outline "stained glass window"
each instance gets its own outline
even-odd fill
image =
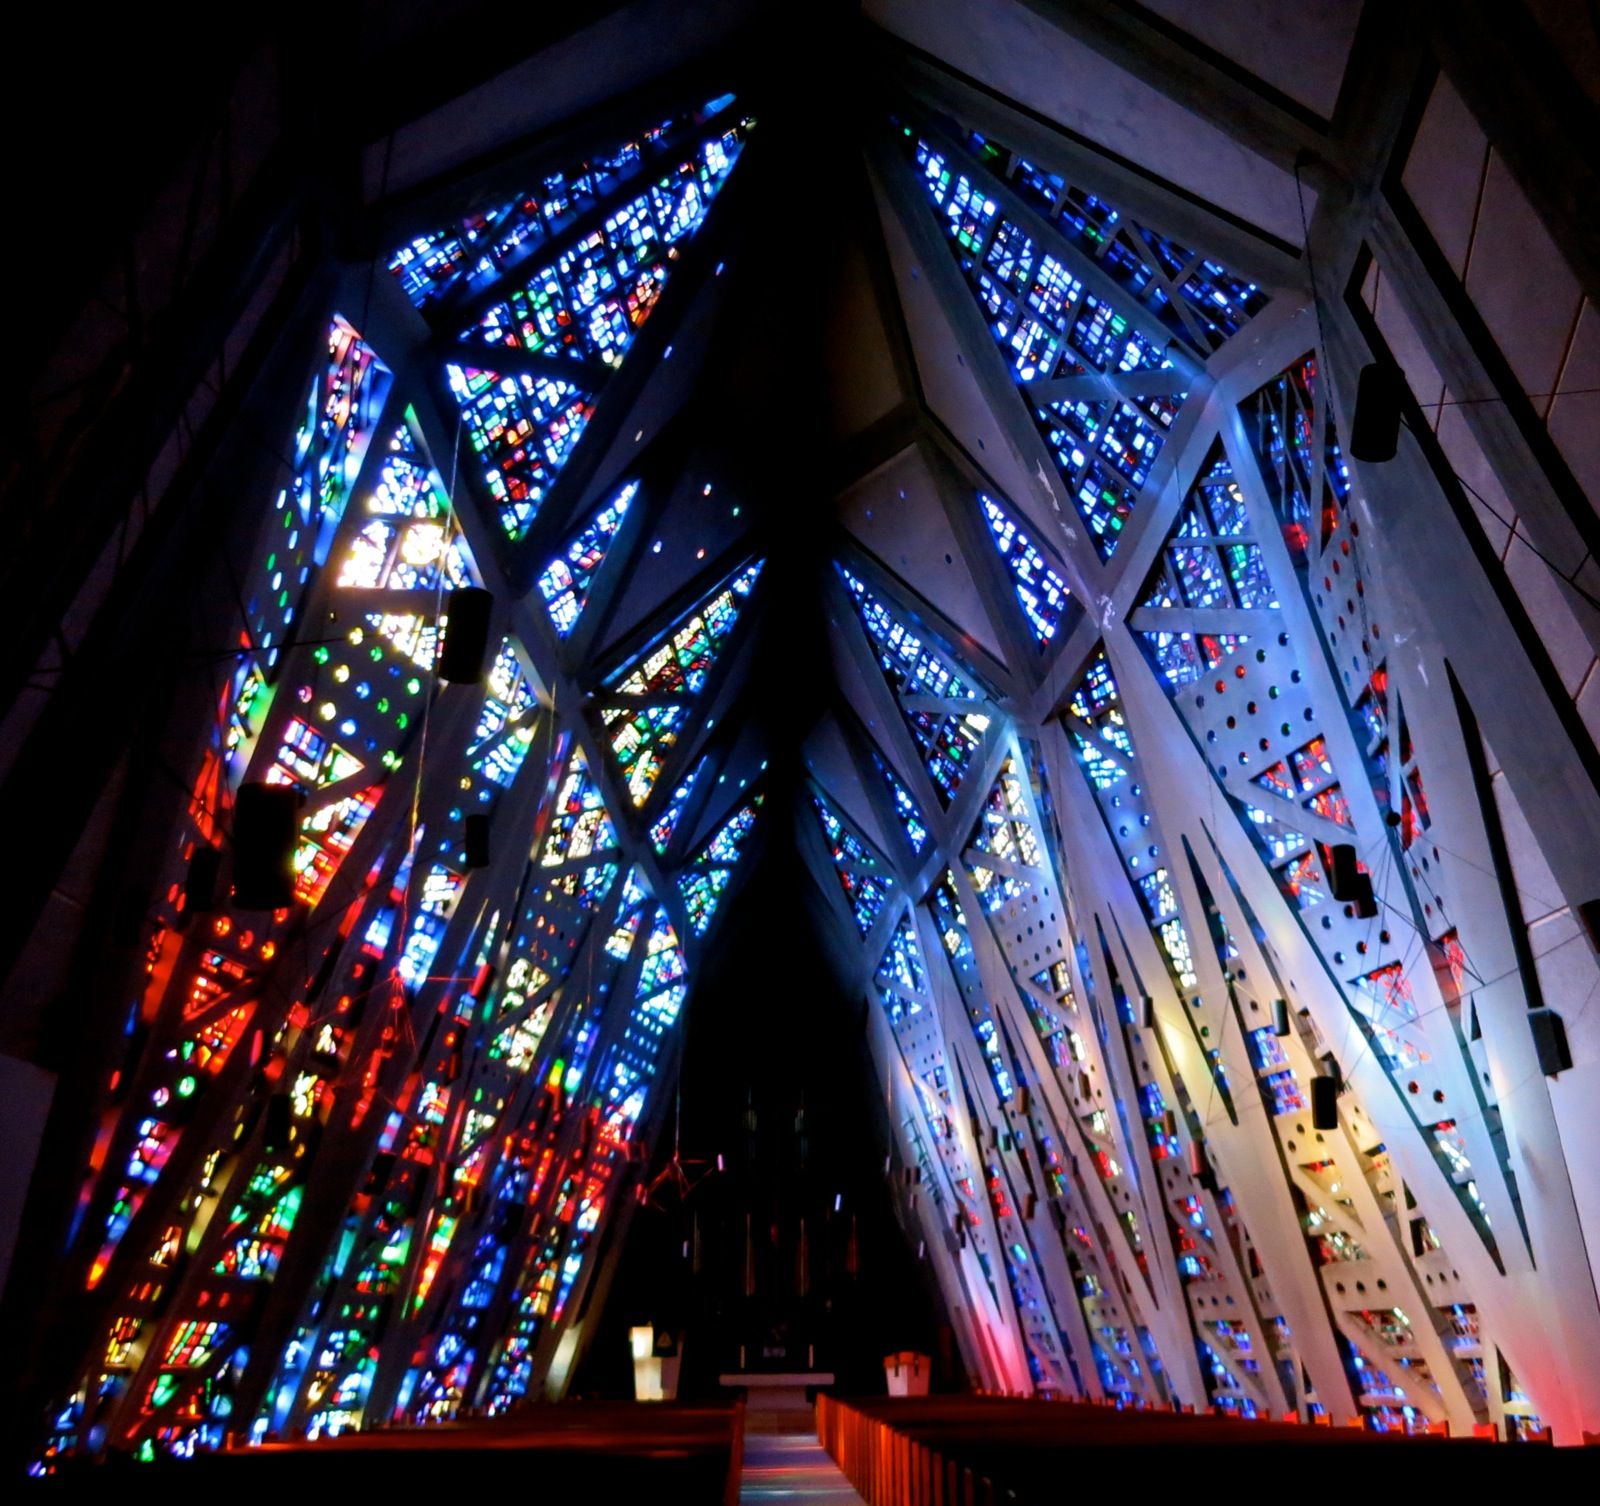
[[[664,293],[684,244],[702,227],[715,197],[738,161],[753,121],[738,116],[725,96],[684,129],[672,129],[608,159],[614,168],[600,172],[592,161],[574,173],[558,173],[492,218],[502,233],[470,279],[491,292],[487,308],[454,323],[461,357],[446,367],[449,390],[457,403],[487,491],[509,538],[524,539],[593,415],[595,403]],[[438,265],[447,283],[456,280],[491,227],[486,222],[469,245],[456,231],[401,249],[394,267],[417,301],[428,305],[435,280],[429,264]],[[448,324],[449,298],[436,316]],[[546,600],[560,598],[564,589],[558,582]]]
[[[628,482],[611,498],[561,554],[554,558],[540,575],[537,585],[558,636],[565,637],[571,633],[586,603],[589,589],[638,489],[638,482]]]
[[[677,620],[657,642],[607,679],[599,694],[608,744],[635,806],[645,805],[688,716],[690,703],[701,692],[761,573],[761,560],[742,567],[696,607]]]
[[[986,495],[980,495],[980,501],[995,546],[1013,576],[1018,599],[1041,648],[1055,639],[1069,606],[1070,592],[1064,580],[1049,566],[1036,546],[1001,505]]]
[[[822,827],[827,846],[837,877],[849,903],[854,920],[862,935],[868,934],[894,888],[894,878],[871,852],[866,842],[846,826],[838,814],[818,796],[813,796],[812,803]]]
[[[1212,261],[1206,261],[1130,224],[1119,227],[1117,210],[974,134],[947,151],[905,126],[902,137],[1001,354],[1019,384],[1101,558],[1114,553],[1186,393],[1171,381],[1170,337],[1177,336],[1196,352],[1212,351],[1266,303],[1259,290]],[[1102,380],[1065,395],[1074,378],[1124,377],[1121,398],[1107,400]],[[1109,274],[1130,297],[1122,306],[1085,282],[1099,273]],[[1056,231],[1061,239],[1051,247],[1041,243]],[[1043,212],[1044,228],[1031,219]]]
[[[717,830],[678,881],[692,929],[696,935],[704,935],[709,928],[718,906],[754,828],[763,797],[757,795],[737,810]]]
[[[888,684],[895,695],[905,721],[922,752],[924,763],[945,805],[957,792],[989,723],[975,680],[965,677],[898,616],[856,576],[843,566],[839,567]],[[948,709],[933,709],[941,703]]]

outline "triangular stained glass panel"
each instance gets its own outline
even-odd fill
[[[928,839],[929,831],[920,808],[892,768],[875,747],[872,751],[873,762],[887,785],[899,821],[914,852],[920,857]]]
[[[611,676],[597,696],[609,746],[636,808],[646,804],[670,752],[680,738],[693,700],[704,686],[714,664],[736,624],[761,572],[762,560],[745,565],[691,611],[678,619],[649,649]]]
[[[1087,726],[1131,763],[1135,757],[1120,700],[1120,694],[1106,654],[1101,649],[1090,663],[1069,704],[1070,714]],[[1097,790],[1104,790],[1121,781],[1128,774],[1124,765],[1106,751],[1102,744],[1077,727],[1068,725],[1086,773]]]
[[[511,540],[523,539],[586,426],[609,372],[619,367],[664,290],[681,244],[701,229],[717,191],[732,171],[753,122],[726,112],[723,99],[703,126],[678,145],[653,151],[650,175],[637,181],[631,194],[621,175],[611,177],[611,191],[600,190],[589,173],[547,196],[545,210],[560,204],[557,218],[576,222],[506,265],[505,295],[458,331],[464,359],[447,367],[450,388],[466,423],[487,489]],[[502,347],[545,359],[543,371],[504,373],[493,353],[471,358],[470,347]],[[566,195],[586,202],[581,218]]]
[[[894,615],[885,603],[849,570],[840,565],[841,574],[849,590],[881,668],[943,803],[948,805],[954,797],[990,723],[978,687],[926,644],[923,637]],[[972,708],[944,712],[926,707],[925,698],[971,702]]]
[[[555,867],[587,859],[593,854],[614,848],[617,844],[616,830],[601,793],[592,778],[582,751],[574,749],[552,811],[551,823],[541,850],[539,861],[541,867]]]
[[[649,315],[667,281],[671,265],[670,246],[693,235],[701,227],[718,190],[733,169],[749,127],[741,121],[686,150],[647,187],[617,203],[601,224],[519,277],[520,286],[491,308],[466,335],[534,353],[567,354],[619,367],[637,331]]]
[[[525,373],[504,376],[494,371],[452,364],[446,367],[450,388],[460,407],[467,434],[483,468],[482,476],[507,535],[514,541],[524,536],[593,413],[592,394],[575,381]]]
[[[875,980],[892,1024],[898,1024],[902,1018],[919,1013],[923,1006],[919,996],[927,995],[929,988],[927,974],[910,916],[902,916],[875,973]]]
[[[1153,229],[1125,219],[1121,212],[1095,194],[1002,149],[987,154],[989,161],[1002,160],[1011,186],[1073,244],[1202,356],[1221,345],[1266,305],[1267,294],[1214,259],[1201,256]],[[993,146],[973,132],[968,144]]]
[[[1214,446],[1203,470],[1178,515],[1141,601],[1140,611],[1177,609],[1197,612],[1276,609],[1279,601],[1259,545],[1251,538],[1247,504],[1220,443]],[[1249,634],[1200,632],[1177,627],[1140,630],[1146,651],[1172,693],[1197,680],[1251,640]]]
[[[702,758],[677,787],[659,817],[651,824],[650,831],[651,842],[659,856],[665,853],[673,838],[697,779],[706,765],[706,760]]]
[[[908,131],[904,138],[961,269],[1016,383],[1031,384],[1073,377],[1168,371],[1172,365],[1163,338],[1153,337],[1115,303],[1088,290],[1063,257],[1041,247],[982,185],[978,163],[960,164]],[[1121,399],[1073,398],[1028,403],[1101,558],[1110,558],[1132,513],[1184,394],[1159,391],[1171,378],[1150,381],[1156,393],[1138,396],[1135,383]],[[1153,310],[1180,333],[1186,329],[1163,285],[1153,287]],[[1115,244],[1119,256],[1137,261],[1123,239],[1097,233],[1094,255]],[[1116,212],[1105,205],[1107,225],[1116,220]],[[1063,184],[1049,193],[1052,209]],[[1161,281],[1147,267],[1145,281]]]
[[[733,813],[712,836],[688,870],[679,875],[678,885],[686,906],[691,928],[697,936],[705,934],[753,831],[763,797],[758,794]]]
[[[534,737],[532,711],[537,697],[516,645],[509,638],[503,639],[487,677],[487,691],[468,752],[473,770],[502,788],[509,788],[521,767]]]
[[[830,856],[858,929],[863,936],[867,935],[889,897],[895,880],[873,854],[867,843],[846,826],[837,813],[821,797],[813,796],[813,804],[823,829]]]
[[[587,602],[590,587],[621,527],[630,505],[638,489],[638,483],[630,481],[621,488],[595,515],[586,527],[546,567],[537,579],[537,586],[557,635],[564,638],[571,633]]]
[[[1297,793],[1296,786],[1287,766],[1283,761],[1279,761],[1255,777],[1252,782],[1288,800],[1295,800]]]
[[[668,195],[675,175],[667,170],[678,147],[692,147],[697,130],[735,103],[732,95],[721,95],[702,106],[641,130],[634,137],[548,173],[538,184],[513,199],[467,212],[453,223],[416,235],[390,255],[389,268],[418,309],[449,303],[493,282],[497,277],[532,257],[547,240],[565,230],[581,214],[657,168],[667,175],[650,193]],[[662,216],[674,226],[685,218],[681,189],[677,200]]]
[[[1064,580],[1046,562],[1044,556],[1007,510],[989,496],[980,494],[980,501],[993,543],[1012,576],[1017,597],[1037,641],[1042,648],[1055,639],[1070,607],[1070,592]]]
[[[1034,870],[1041,867],[1041,845],[1032,823],[1021,777],[1012,758],[1007,757],[990,791],[968,841],[968,866],[976,892],[985,909],[991,913],[1010,900],[1021,896],[1032,885],[1029,879],[1012,871],[1012,865]],[[972,856],[976,852],[1002,860],[1003,870],[986,866]]]

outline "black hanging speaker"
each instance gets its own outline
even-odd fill
[[[464,820],[464,839],[465,867],[470,870],[487,867],[490,862],[490,835],[488,814],[468,814]]]
[[[273,910],[286,907],[294,901],[293,856],[297,834],[300,794],[293,785],[247,782],[241,785],[236,796],[233,827],[233,902],[236,908]]]
[[[1337,1104],[1338,1084],[1334,1077],[1318,1075],[1311,1079],[1311,1097],[1313,1127],[1318,1130],[1333,1130],[1338,1128],[1339,1121]]]
[[[447,599],[445,632],[436,667],[439,678],[452,683],[480,682],[485,672],[493,596],[489,591],[478,587],[462,587],[450,592]]]
[[[1529,1019],[1541,1071],[1548,1076],[1553,1076],[1572,1067],[1573,1063],[1562,1019],[1556,1012],[1546,1007],[1529,1011]]]
[[[1144,995],[1142,999],[1142,1008],[1143,1026],[1147,1029],[1154,1029],[1156,1025],[1155,1001],[1151,995]]]
[[[221,850],[204,843],[198,843],[193,851],[187,869],[184,886],[185,913],[191,915],[210,912],[214,907],[217,886],[220,875]]]
[[[1329,877],[1334,899],[1342,902],[1351,902],[1356,899],[1361,875],[1358,867],[1356,850],[1353,844],[1335,844],[1329,849],[1330,863]]]
[[[1388,362],[1375,362],[1364,367],[1360,374],[1355,408],[1351,423],[1350,452],[1353,458],[1369,463],[1390,461],[1396,456],[1401,416],[1403,385],[1399,370]]]
[[[1363,873],[1357,876],[1357,884],[1353,899],[1356,916],[1363,919],[1370,919],[1378,916],[1379,910],[1370,876]]]
[[[1273,1001],[1273,1032],[1276,1037],[1287,1037],[1291,1031],[1289,1015],[1289,1008],[1287,1000],[1283,998],[1278,998]]]
[[[267,1099],[263,1135],[263,1149],[268,1154],[280,1154],[289,1148],[291,1125],[291,1107],[289,1095],[285,1092],[276,1092]]]

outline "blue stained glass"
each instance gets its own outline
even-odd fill
[[[667,283],[677,243],[696,233],[739,156],[751,122],[741,121],[670,156],[655,155],[671,166],[575,240],[566,235],[551,241],[542,264],[521,269],[545,237],[544,229],[564,226],[592,203],[600,214],[597,193],[628,176],[636,153],[624,151],[603,162],[601,171],[547,178],[542,199],[529,198],[513,218],[528,231],[519,264],[518,283],[459,335],[461,340],[505,346],[549,358],[550,370],[505,375],[482,364],[448,366],[450,385],[483,468],[483,479],[511,539],[522,539],[588,422],[597,389],[621,362]],[[486,283],[512,260],[484,268]],[[405,266],[434,254],[426,249]]]
[[[1146,227],[1140,227],[1140,233],[1147,245],[1157,256],[1165,273],[1169,278],[1176,279],[1193,259],[1193,252],[1158,232]]]
[[[1062,329],[1082,290],[1082,283],[1054,258],[1047,255],[1041,261],[1038,273],[1028,292],[1027,301],[1048,323],[1054,331]]]
[[[1277,608],[1279,601],[1260,547],[1250,537],[1248,507],[1220,445],[1213,452],[1180,513],[1140,605],[1144,610],[1186,607],[1197,610]],[[1250,640],[1249,635],[1196,633],[1169,629],[1144,629],[1141,635],[1170,692],[1192,683]]]
[[[552,810],[551,821],[539,858],[541,867],[553,867],[587,859],[594,853],[609,850],[617,845],[616,831],[600,791],[594,782],[581,749],[574,750]]]
[[[1125,767],[1077,727],[1068,725],[1086,775],[1095,790],[1109,829],[1118,841],[1150,922],[1180,989],[1187,993],[1198,983],[1188,936],[1178,912],[1177,897],[1158,844],[1149,840],[1149,813],[1143,809],[1143,791],[1137,782],[1124,784],[1131,772],[1137,780],[1137,762],[1110,664],[1103,650],[1096,654],[1069,702],[1071,715],[1091,727],[1123,757]]]
[[[1219,263],[1203,258],[1180,286],[1179,291],[1201,323],[1209,344],[1216,349],[1240,329],[1266,304],[1267,298],[1256,285],[1234,275]]]
[[[973,133],[964,144],[988,169],[1006,181],[1073,244],[1201,355],[1216,350],[1267,304],[1261,289],[1215,260],[1200,255],[1153,229],[1124,220],[1118,210],[1091,192],[1072,185]]]
[[[763,797],[758,795],[731,815],[713,835],[691,866],[679,876],[678,881],[694,934],[704,936],[753,831]]]
[[[873,748],[872,753],[873,761],[888,787],[901,825],[915,853],[920,856],[927,841],[929,833],[918,805],[884,758]]]
[[[1082,278],[1045,249],[974,176],[970,177],[908,128],[903,134],[966,279],[987,315],[992,333],[1019,384],[1070,376],[1155,371],[1171,367],[1163,336],[1152,338],[1113,303],[1085,288]],[[1155,231],[1123,221],[1117,208],[972,132],[963,143],[982,167],[997,175],[1173,334],[1208,355],[1266,303],[1258,288]],[[1091,437],[1067,421],[1058,404],[1029,404],[1069,481],[1069,492],[1102,559],[1112,556],[1184,393],[1152,400],[1134,392]]]
[[[511,787],[522,766],[533,739],[533,721],[530,715],[536,699],[534,688],[522,666],[521,658],[511,640],[504,639],[487,678],[487,688],[476,729],[468,749],[472,770],[502,789]]]
[[[563,552],[550,562],[538,578],[537,585],[558,636],[565,638],[571,632],[586,603],[589,589],[638,489],[638,482],[626,483]]]
[[[1091,295],[1085,295],[1077,318],[1068,335],[1069,344],[1081,355],[1090,368],[1101,371],[1131,371],[1139,369],[1159,369],[1170,364],[1157,347],[1129,325],[1128,320],[1111,305]]]
[[[886,681],[895,694],[908,728],[922,750],[925,765],[945,805],[954,797],[989,724],[989,717],[980,710],[979,692],[937,654],[852,573],[841,565],[840,572],[852,595],[861,621],[873,642]],[[911,698],[971,701],[974,710],[944,712],[906,704]]]
[[[650,827],[651,841],[658,855],[665,853],[672,839],[696,780],[707,763],[703,758],[677,788],[660,816]]]
[[[389,267],[410,300],[419,307],[442,295],[466,269],[473,251],[510,212],[512,206],[504,205],[490,211],[469,213],[452,227],[416,236],[397,249],[391,256]]]
[[[1102,554],[1109,557],[1164,443],[1166,429],[1184,395],[1178,394],[1168,399],[1108,402],[1079,399],[1059,400],[1035,411],[1064,477],[1074,486],[1080,510]]]
[[[701,691],[717,658],[735,626],[762,570],[759,559],[738,570],[691,610],[679,618],[649,648],[606,680],[603,690],[609,701],[601,712],[612,753],[625,777],[635,806],[644,806],[688,715],[689,702]],[[682,704],[661,704],[661,698],[678,698]],[[638,704],[616,698],[635,698],[648,704]]]
[[[452,364],[446,367],[451,390],[460,406],[470,440],[484,467],[483,476],[506,533],[514,540],[521,538],[532,524],[548,491],[583,433],[592,412],[590,395],[574,382],[524,373],[504,377],[496,372]]]
[[[953,874],[947,869],[930,894],[928,901],[965,1002],[974,1033],[982,1051],[999,1099],[1003,1103],[1009,1102],[1015,1091],[1014,1071],[1007,1059],[1008,1050],[990,1004],[970,964],[974,955]]]
[[[881,990],[898,989],[905,997],[890,1004],[892,1019],[896,1021],[904,1015],[919,1013],[922,1006],[913,995],[928,993],[928,982],[919,944],[909,915],[902,917],[876,971]]]
[[[1148,300],[1143,298],[1155,275],[1153,269],[1127,245],[1121,237],[1116,237],[1108,242],[1103,253],[1103,264],[1128,291],[1150,303],[1159,297],[1166,304],[1165,295],[1159,287],[1152,289]]]
[[[1206,547],[1183,547],[1171,551],[1172,565],[1187,605],[1197,609],[1227,607],[1232,603],[1214,551]]]
[[[1013,182],[1023,197],[1036,208],[1047,214],[1052,214],[1065,186],[1062,177],[1036,167],[1024,159],[1018,159]]]
[[[1126,770],[1098,746],[1079,733],[1073,732],[1073,739],[1078,751],[1079,760],[1097,790],[1106,790],[1127,777]]]
[[[1047,565],[1042,554],[1006,511],[990,497],[979,494],[994,544],[1013,575],[1017,597],[1041,646],[1048,644],[1058,632],[1071,595],[1065,581]]]
[[[617,208],[573,246],[522,278],[524,283],[462,335],[526,350],[596,359],[611,367],[618,366],[667,282],[670,266],[667,247],[700,229],[716,192],[733,168],[743,144],[745,128],[740,125],[700,145],[644,191]]]
[[[998,226],[985,259],[985,264],[999,281],[1016,293],[1020,293],[1026,285],[1035,254],[1034,242],[1013,222],[1005,221]]]
[[[835,812],[820,797],[813,795],[813,804],[823,828],[831,857],[842,888],[850,904],[854,920],[861,934],[867,935],[889,897],[895,882],[861,840],[847,828]]]
[[[408,297],[419,308],[450,300],[460,291],[481,288],[531,254],[553,234],[569,226],[577,214],[589,208],[640,173],[647,164],[661,161],[671,142],[730,107],[735,96],[724,93],[693,113],[667,120],[618,145],[600,151],[588,161],[548,174],[536,188],[491,208],[471,211],[453,224],[414,236],[392,254],[388,265]],[[718,148],[721,138],[714,138],[703,150]]]
[[[424,879],[422,894],[405,940],[397,967],[398,974],[407,985],[415,989],[427,978],[443,938],[445,929],[463,887],[463,876],[435,863]]]

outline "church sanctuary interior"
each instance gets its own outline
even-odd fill
[[[1496,1491],[1600,1480],[1600,1218],[1600,15],[1594,0],[296,0],[234,14],[182,0],[101,15],[48,7],[8,56],[13,333],[4,412],[0,768],[10,865],[0,936],[0,1478],[23,1499],[248,1493],[891,1506],[1051,1504],[1115,1478],[1140,1491],[1429,1492],[1463,1468]]]

